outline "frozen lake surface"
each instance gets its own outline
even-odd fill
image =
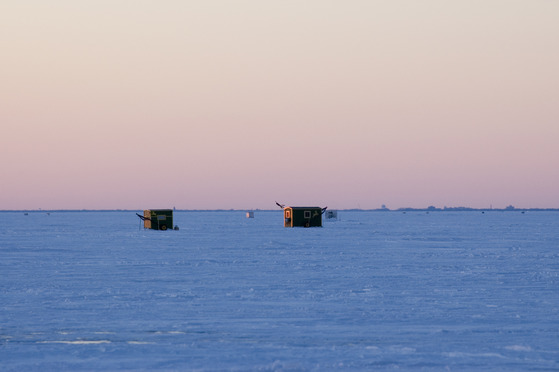
[[[559,370],[559,213],[553,212],[385,212],[339,212],[340,221],[324,221],[324,228],[284,228],[282,211],[255,211],[255,219],[247,219],[242,211],[212,212],[175,211],[174,220],[181,230],[164,232],[140,229],[135,212],[29,212],[0,212],[0,371],[89,370],[303,371],[354,370],[483,370],[524,371]]]

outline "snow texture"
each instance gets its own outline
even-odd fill
[[[206,212],[176,211],[174,219],[180,230],[156,231],[142,229],[134,211],[83,212],[0,212],[0,371],[148,370],[189,371],[469,370],[513,371],[559,370],[559,212],[358,212],[340,211],[338,221],[325,221],[322,228],[284,228],[282,211],[256,211],[253,219],[247,219],[243,211]]]

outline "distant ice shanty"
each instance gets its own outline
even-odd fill
[[[337,210],[327,210],[325,213],[325,217],[326,219],[330,219],[337,220],[338,219],[338,215]]]
[[[153,209],[151,210],[144,210],[143,215],[137,214],[144,222],[144,228],[158,230],[162,230],[173,229],[173,209]],[[178,230],[177,226],[174,228]]]
[[[247,211],[246,214],[246,218],[254,218],[254,211]]]
[[[325,211],[327,207],[322,208],[320,207],[295,207],[285,206],[276,202],[276,204],[282,208],[284,213],[284,227],[322,227],[322,215]]]

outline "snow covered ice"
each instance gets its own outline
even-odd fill
[[[134,211],[89,212],[0,212],[0,371],[91,370],[304,371],[351,370],[559,370],[559,213],[555,212],[392,212],[339,212],[339,221],[324,221],[324,228],[284,228],[282,211],[256,211],[253,219],[247,219],[243,211],[203,212],[175,211],[174,220],[180,231],[157,231],[141,229]]]

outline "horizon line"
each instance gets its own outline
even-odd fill
[[[367,211],[390,212],[413,211],[463,211],[559,211],[559,207],[539,207],[517,208],[513,206],[509,206],[504,208],[485,208],[463,207],[442,207],[442,208],[430,206],[424,208],[404,207],[395,209],[383,208],[329,208],[330,210],[343,211]],[[118,211],[127,212],[135,212],[149,209],[131,209],[127,208],[105,209],[94,209],[86,208],[74,209],[70,208],[50,209],[45,209],[39,208],[37,209],[0,209],[0,212],[54,212],[58,211],[63,212],[114,212]],[[268,212],[281,211],[281,209],[274,209],[246,208],[241,209],[235,208],[223,209],[225,208],[211,209],[194,209],[172,208],[151,208],[154,209],[171,209],[174,211],[197,212],[207,211],[208,212],[222,212],[237,211],[241,212],[252,211],[257,211]]]

